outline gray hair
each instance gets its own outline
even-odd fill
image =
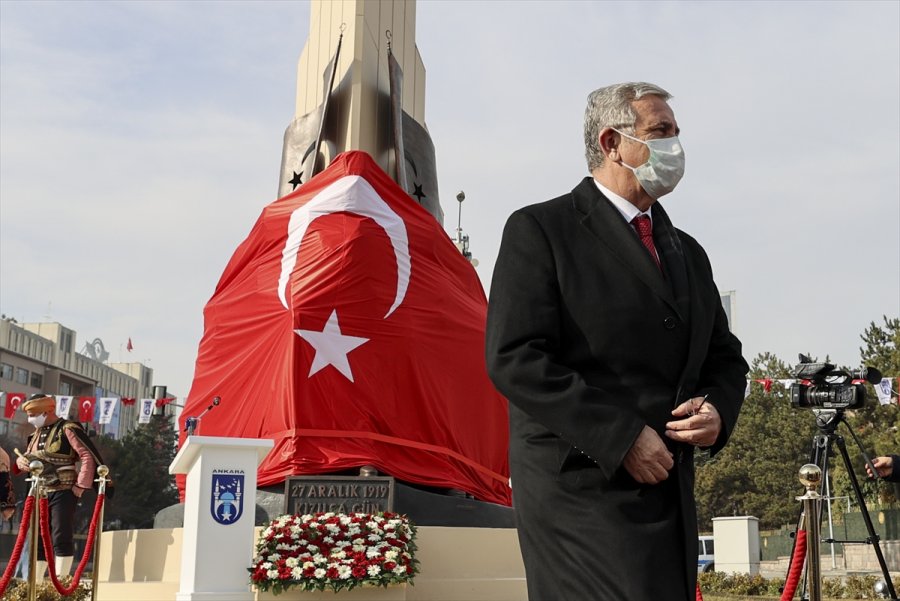
[[[671,96],[667,91],[653,84],[642,82],[627,82],[598,89],[589,94],[584,120],[585,154],[589,171],[593,172],[594,169],[602,165],[604,156],[599,144],[599,134],[604,128],[613,127],[633,135],[636,115],[630,103],[647,95],[656,95],[667,101]]]

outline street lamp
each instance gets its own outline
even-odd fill
[[[457,226],[455,242],[457,247],[466,260],[468,260],[473,267],[477,267],[479,263],[478,260],[473,258],[472,254],[469,250],[469,236],[463,233],[461,226],[461,210],[462,204],[466,197],[464,191],[461,190],[456,196],[458,203],[458,226]]]

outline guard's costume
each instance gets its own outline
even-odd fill
[[[38,428],[29,436],[26,457],[28,461],[39,460],[44,464],[44,489],[47,493],[53,550],[56,559],[55,568],[58,576],[68,575],[74,557],[74,516],[78,498],[72,490],[76,486],[82,489],[92,489],[97,466],[102,463],[99,453],[80,424],[60,418]],[[35,395],[22,406],[27,410],[49,399],[55,405],[52,397]],[[38,561],[46,561],[43,541],[39,538]]]
[[[12,480],[9,473],[10,465],[10,460],[8,454],[0,447],[0,511],[7,510],[14,510],[16,506],[16,500],[14,492]]]

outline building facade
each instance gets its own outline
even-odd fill
[[[24,393],[26,397],[39,392],[55,395],[125,398],[151,398],[153,389],[153,370],[142,363],[110,363],[101,341],[97,339],[84,345],[83,352],[77,352],[77,332],[56,322],[18,324],[14,319],[3,317],[0,321],[0,392],[4,393],[0,401],[0,435],[11,434],[14,430],[27,427],[26,415],[21,409],[16,411],[11,418],[5,418],[9,393]],[[95,410],[93,422],[88,428],[118,438],[136,427],[139,403],[127,406],[120,402],[116,406],[110,424],[98,424],[99,410]],[[77,419],[78,404],[74,402],[68,418]]]

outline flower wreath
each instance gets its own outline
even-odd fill
[[[418,570],[418,560],[414,558],[416,529],[404,515],[388,512],[371,514],[363,513],[346,514],[329,512],[303,515],[283,515],[274,520],[261,534],[256,546],[256,553],[249,571],[251,583],[262,591],[271,591],[276,595],[293,586],[305,591],[353,589],[359,586],[387,586],[392,584],[411,583]]]

